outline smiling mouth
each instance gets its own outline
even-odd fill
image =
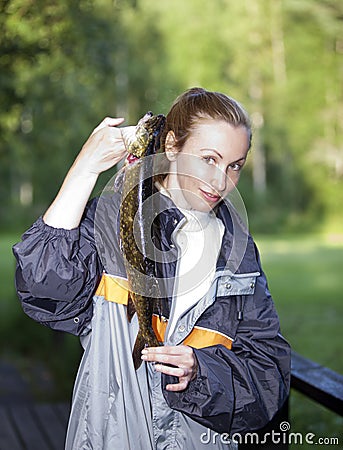
[[[214,194],[200,189],[200,193],[201,192],[203,197],[208,201],[213,203],[218,202],[221,198],[218,194]]]

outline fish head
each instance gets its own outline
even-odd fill
[[[136,126],[126,127],[122,128],[122,134],[125,146],[129,154],[136,158],[142,158],[143,156],[147,156],[154,153],[155,143],[156,138],[157,138],[162,130],[165,123],[165,116],[161,114],[155,115],[149,110],[139,121]]]

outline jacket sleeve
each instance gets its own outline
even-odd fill
[[[256,287],[254,295],[247,296],[242,319],[239,323],[231,351],[222,345],[208,347],[194,350],[198,363],[198,373],[196,379],[191,382],[185,391],[179,392],[172,392],[164,390],[164,395],[169,406],[186,414],[203,425],[220,433],[243,433],[262,428],[272,419],[288,397],[290,382],[290,348],[288,344],[280,334],[278,317],[271,297],[268,290],[266,278],[263,273],[256,279]],[[163,386],[171,382],[176,382],[164,374]]]
[[[29,316],[36,321],[51,328],[68,332],[78,335],[83,334],[92,317],[92,298],[100,277],[102,269],[95,245],[94,232],[94,218],[96,206],[96,200],[92,200],[87,206],[80,227],[70,230],[54,228],[44,223],[43,219],[39,218],[23,236],[21,241],[13,247],[13,252],[17,261],[15,280],[17,293],[24,311]]]

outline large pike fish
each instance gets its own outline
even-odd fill
[[[158,288],[155,275],[154,264],[148,252],[148,248],[151,244],[151,218],[143,203],[152,195],[153,185],[153,167],[151,155],[155,153],[159,137],[165,122],[165,117],[161,115],[154,116],[150,111],[139,121],[136,127],[126,127],[122,128],[123,139],[129,154],[124,174],[123,189],[120,211],[120,241],[128,280],[129,290],[128,315],[130,321],[135,311],[137,313],[139,329],[132,355],[135,369],[137,370],[141,364],[141,351],[146,346],[153,347],[159,345],[152,326],[152,320],[154,301],[158,296]]]

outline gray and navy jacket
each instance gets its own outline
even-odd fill
[[[187,344],[193,347],[198,363],[198,375],[183,392],[170,392],[165,389],[166,384],[175,381],[169,376],[155,372],[152,365],[144,363],[135,373],[131,353],[138,327],[137,320],[128,323],[126,313],[127,294],[125,270],[119,244],[119,212],[120,193],[113,193],[91,200],[77,229],[70,230],[51,228],[40,217],[13,248],[17,260],[16,287],[23,309],[31,318],[51,328],[79,335],[85,350],[75,385],[66,449],[111,448],[120,441],[123,449],[201,449],[199,438],[207,433],[245,433],[262,428],[272,419],[288,397],[290,382],[290,347],[280,333],[279,321],[260,262],[257,249],[250,235],[232,218],[236,215],[224,201],[216,212],[225,227],[220,254],[217,263],[216,274],[208,292],[197,304],[181,316],[172,334],[168,334],[168,319],[173,307],[172,296],[178,250],[173,238],[176,229],[182,225],[184,217],[170,199],[159,193],[155,195],[160,203],[158,216],[154,222],[154,238],[156,247],[168,256],[168,260],[159,262],[156,267],[159,277],[165,279],[162,309],[153,318],[154,331],[165,345]],[[204,448],[229,448],[217,441],[213,447],[206,444]],[[135,411],[134,417],[129,416],[129,409]]]

